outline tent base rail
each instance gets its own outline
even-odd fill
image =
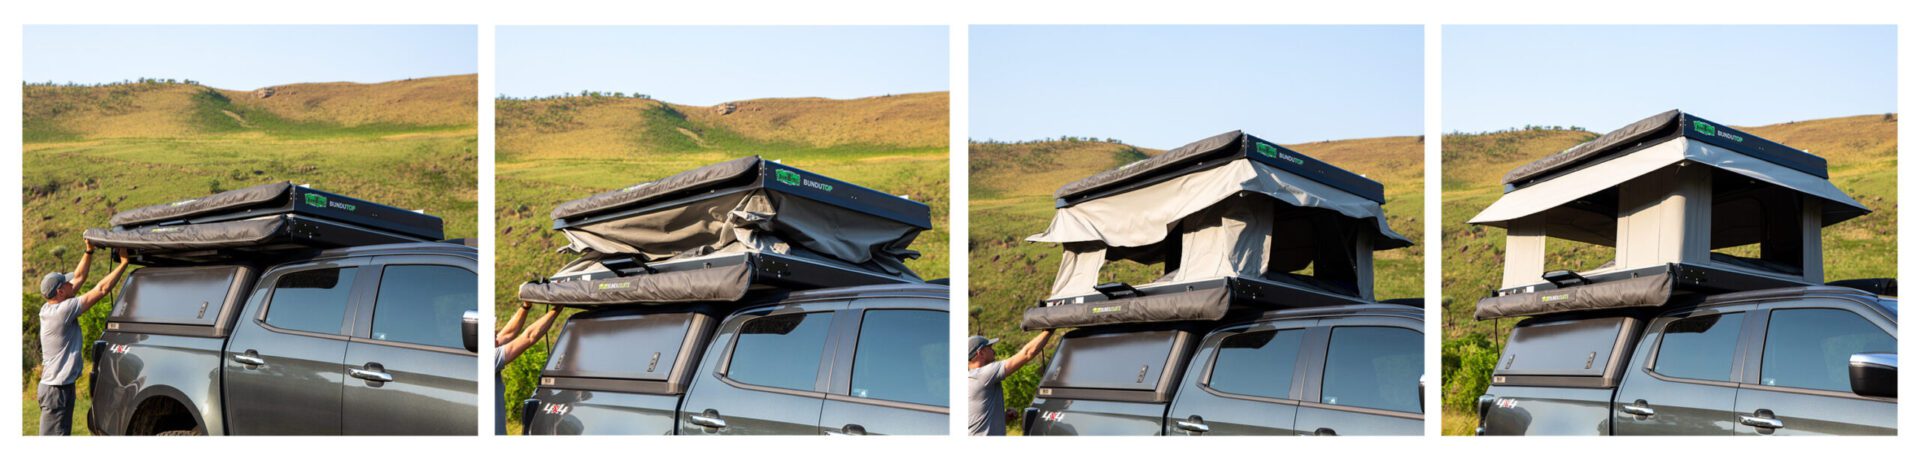
[[[173,266],[285,259],[334,248],[400,243],[432,242],[425,238],[366,227],[352,223],[293,213],[245,220],[162,226],[119,227],[108,229],[87,229],[82,237],[98,246],[127,249],[133,261],[145,266]]]
[[[529,282],[520,287],[520,300],[578,308],[594,308],[692,302],[725,302],[738,301],[754,291],[774,289],[792,290],[919,282],[917,278],[861,270],[804,258],[770,253],[748,252],[742,253],[648,263],[636,263],[629,260],[603,260],[604,271],[569,274],[541,282]]]

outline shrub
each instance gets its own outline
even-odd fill
[[[1468,335],[1443,341],[1442,354],[1442,373],[1444,385],[1442,403],[1445,409],[1473,413],[1475,403],[1480,395],[1484,394],[1490,382],[1491,376],[1499,359],[1499,349],[1488,336],[1478,334]]]

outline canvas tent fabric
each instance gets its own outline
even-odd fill
[[[1590,310],[1664,306],[1675,290],[1672,272],[1664,272],[1656,275],[1561,288],[1483,298],[1476,303],[1475,319],[1484,320]]]
[[[910,225],[766,189],[745,189],[734,192],[707,196],[675,206],[653,209],[613,219],[600,220],[560,228],[570,242],[562,251],[586,254],[632,254],[654,261],[742,251],[757,251],[830,257],[871,270],[894,274],[912,274],[903,261],[918,257],[918,253],[908,248],[921,230]]]
[[[548,304],[580,307],[679,302],[718,302],[737,301],[746,295],[752,282],[752,267],[743,263],[672,272],[666,272],[601,279],[577,279],[522,284],[519,293],[520,300]]]
[[[97,246],[138,250],[184,251],[242,247],[259,245],[285,236],[287,227],[291,225],[292,219],[285,216],[270,216],[237,221],[169,226],[153,226],[128,229],[88,229],[83,232],[83,238]]]
[[[1222,319],[1227,315],[1231,301],[1230,288],[1222,287],[1153,296],[1132,297],[1085,303],[1070,303],[1030,308],[1024,313],[1021,328],[1029,331],[1058,328],[1073,328],[1106,325],[1187,321],[1209,321]]]
[[[1563,215],[1567,211],[1555,209],[1571,202],[1611,188],[1625,181],[1683,162],[1715,168],[1802,193],[1822,201],[1822,225],[1830,225],[1866,214],[1870,211],[1825,179],[1770,162],[1754,158],[1722,147],[1683,138],[1675,138],[1610,160],[1565,173],[1552,179],[1510,191],[1471,219],[1469,223],[1505,227],[1508,222],[1533,215],[1550,212],[1561,213],[1556,221],[1571,224],[1563,227],[1570,232],[1602,228],[1589,218]],[[1613,216],[1601,216],[1602,220],[1611,223]]]
[[[760,166],[761,158],[751,156],[701,167],[664,178],[565,202],[555,207],[551,214],[554,219],[575,218],[655,199],[671,194],[687,192],[740,180],[754,174]]]
[[[204,197],[144,207],[117,213],[108,220],[112,226],[131,226],[163,222],[268,204],[287,199],[293,185],[289,182],[278,182],[221,192]]]

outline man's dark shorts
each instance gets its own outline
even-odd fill
[[[40,435],[65,436],[70,434],[74,409],[76,402],[76,394],[75,385],[71,384],[56,386],[41,384],[38,387],[38,400],[41,412],[40,419]]]

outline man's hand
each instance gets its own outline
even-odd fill
[[[130,263],[127,249],[115,249],[118,254],[118,263],[111,272],[90,290],[81,296],[82,304],[90,308],[114,288]]]
[[[93,243],[89,240],[83,240],[84,244],[84,252],[90,254],[96,249]]]
[[[124,267],[130,263],[129,251],[123,247],[115,250],[118,257],[119,266]]]

